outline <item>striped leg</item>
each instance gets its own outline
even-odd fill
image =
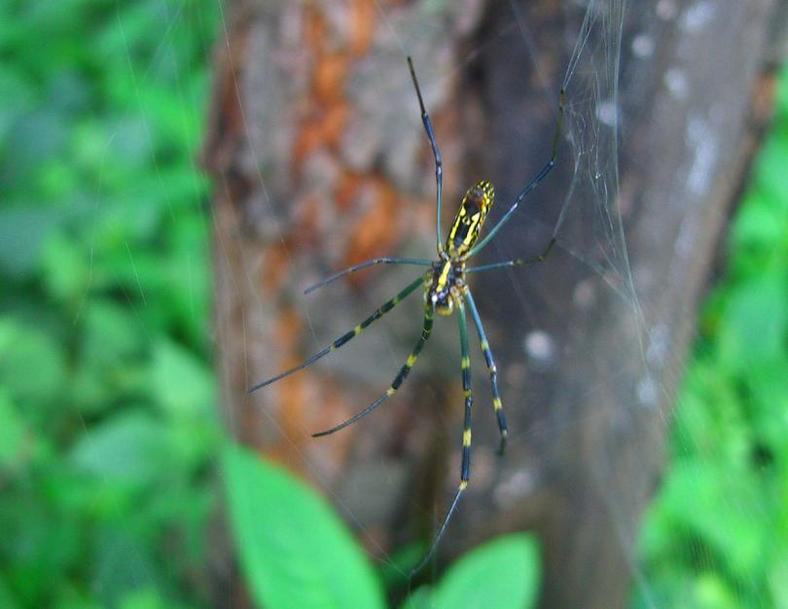
[[[493,405],[496,416],[500,434],[499,454],[503,454],[505,448],[508,435],[508,428],[505,415],[502,408],[502,404],[497,383],[497,370],[481,319],[470,290],[466,288],[464,295],[468,304],[479,337],[480,343],[489,373],[491,385],[491,390],[493,398]]]
[[[425,276],[421,276],[407,286],[393,298],[387,301],[377,309],[368,317],[353,329],[344,334],[320,351],[314,354],[300,364],[253,386],[247,391],[250,393],[279,380],[314,363],[329,353],[338,349],[361,333],[370,325],[396,306],[406,297],[423,285]]]
[[[501,268],[529,265],[539,263],[545,260],[556,242],[556,238],[554,236],[548,244],[544,251],[539,255],[524,259],[520,258],[468,268],[464,271],[467,273],[479,272]]]
[[[473,399],[472,394],[470,364],[466,315],[464,305],[460,299],[458,309],[460,334],[462,379],[464,398],[464,426],[462,440],[463,447],[461,469],[461,479],[458,489],[463,491],[469,482],[471,435],[471,414]]]
[[[431,121],[425,107],[411,57],[408,57],[407,60],[414,87],[416,91],[419,103],[423,125],[429,141],[434,159],[435,166],[436,188],[436,225],[437,247],[439,252],[443,252],[443,241],[441,235],[442,181],[442,158],[440,150],[435,137]]]
[[[565,91],[562,87],[559,94],[559,99],[558,116],[555,125],[552,142],[551,155],[548,161],[537,174],[520,192],[511,206],[494,226],[488,232],[485,237],[475,244],[468,253],[468,257],[471,257],[478,253],[495,235],[506,223],[514,213],[523,199],[543,181],[552,170],[556,162],[558,150],[558,146],[562,131],[565,102]]]
[[[470,475],[471,421],[472,402],[473,402],[471,383],[470,362],[468,343],[467,323],[464,304],[461,300],[457,300],[460,337],[462,378],[464,399],[464,425],[462,437],[462,456],[460,481],[450,506],[439,528],[427,553],[422,560],[411,572],[411,577],[421,570],[428,562],[434,553],[461,498],[462,494],[468,486]]]
[[[354,272],[365,269],[377,264],[398,264],[424,266],[431,266],[433,261],[424,259],[393,257],[378,257],[353,265],[334,274],[308,287],[304,290],[304,294],[308,294],[331,283],[337,279]]]
[[[433,308],[429,305],[425,305],[424,323],[421,335],[399,372],[385,393],[378,398],[363,410],[335,426],[327,430],[313,434],[313,437],[319,437],[331,434],[350,425],[374,410],[390,397],[394,395],[406,378],[414,365],[424,345],[429,338],[431,334],[433,323]]]

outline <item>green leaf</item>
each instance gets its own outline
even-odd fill
[[[524,609],[535,606],[540,574],[540,561],[537,543],[531,535],[520,533],[500,537],[476,548],[452,565],[433,592],[434,609],[490,609]]]
[[[402,581],[403,573],[408,573],[413,569],[418,566],[427,551],[428,547],[423,541],[415,541],[397,549],[382,562],[378,566],[378,574],[386,589],[399,585]]]
[[[42,249],[41,264],[44,285],[49,293],[56,299],[63,302],[77,301],[84,296],[89,286],[90,278],[90,264],[89,257],[84,255],[80,247],[72,240],[56,230],[45,242]]]
[[[115,607],[119,608],[127,606],[124,600],[133,596],[140,591],[156,589],[159,576],[149,549],[142,543],[138,537],[123,529],[106,529],[102,534],[94,551],[94,558],[92,584],[95,596],[107,607]]]
[[[18,403],[37,407],[28,411],[27,416],[42,418],[54,409],[60,407],[59,398],[62,399],[62,389],[65,379],[65,358],[62,348],[55,340],[37,329],[30,328],[11,319],[0,319],[0,382],[7,390],[12,399]]]
[[[83,434],[73,450],[71,456],[72,463],[80,469],[109,481],[137,484],[149,483],[161,477],[162,465],[168,462],[168,447],[167,429],[151,417],[141,412],[131,412],[118,415],[108,421],[93,427]]]
[[[770,504],[759,491],[758,480],[743,467],[734,469],[728,464],[702,461],[698,459],[688,459],[675,465],[662,490],[659,499],[659,507],[666,531],[684,530],[689,531],[726,562],[731,571],[743,579],[759,577],[764,566],[762,559],[772,529]]]
[[[415,590],[413,593],[408,596],[400,607],[400,609],[433,609],[434,605],[432,599],[432,587],[428,585],[424,585]]]
[[[788,550],[784,539],[782,548],[773,564],[768,578],[771,594],[775,601],[775,607],[783,608],[788,606]]]
[[[260,607],[268,609],[350,609],[372,609],[384,607],[383,594],[370,566],[350,534],[323,499],[279,467],[265,461],[239,446],[228,444],[225,449],[223,463],[231,519],[235,541],[252,595]]]
[[[161,596],[154,588],[141,588],[143,589],[134,590],[126,594],[123,599],[119,604],[119,609],[164,609],[171,606]]]
[[[172,342],[162,338],[154,346],[151,374],[155,399],[164,408],[167,413],[175,417],[212,416],[210,406],[213,401],[213,377],[211,371],[189,351]]]
[[[8,471],[16,469],[25,460],[25,444],[32,441],[32,437],[26,438],[28,433],[15,405],[4,388],[0,387],[0,427],[0,474],[7,475]]]
[[[721,360],[729,370],[742,373],[754,366],[762,365],[778,360],[782,357],[788,321],[785,305],[787,297],[784,283],[780,273],[770,273],[743,284],[732,292],[721,322],[719,338]]]
[[[13,597],[12,593],[10,589],[6,584],[0,575],[0,607],[7,609],[17,609],[20,605],[16,603]]]

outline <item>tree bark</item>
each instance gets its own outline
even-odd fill
[[[214,90],[203,159],[214,180],[217,363],[225,421],[233,434],[317,485],[359,532],[370,553],[379,556],[407,540],[429,535],[458,478],[462,395],[454,324],[441,324],[400,393],[370,417],[326,439],[309,437],[360,410],[387,387],[421,329],[418,295],[347,346],[308,369],[248,396],[247,387],[295,364],[353,326],[420,272],[414,268],[379,267],[305,297],[302,288],[339,268],[378,255],[434,256],[434,169],[403,55],[412,54],[444,157],[444,226],[464,188],[485,175],[497,186],[496,216],[548,158],[558,89],[584,13],[556,1],[505,3],[470,0],[434,5],[371,2],[279,3],[231,0],[226,7],[224,36],[217,47]],[[472,484],[440,550],[449,557],[498,532],[529,528],[539,531],[545,550],[542,608],[623,608],[636,566],[634,547],[637,524],[664,468],[666,424],[718,240],[754,146],[751,106],[758,87],[774,0],[730,0],[689,5],[655,0],[630,4],[624,16],[620,71],[620,188],[612,195],[621,211],[637,300],[607,287],[611,277],[589,268],[590,257],[574,250],[583,214],[558,231],[559,246],[543,265],[480,276],[473,287],[497,360],[512,436],[508,455],[498,461],[486,376],[478,350],[473,350],[476,403]],[[549,237],[573,179],[573,166],[561,156],[557,168],[481,257],[489,262],[506,253],[525,257],[540,252]]]

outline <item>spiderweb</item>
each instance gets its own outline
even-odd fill
[[[424,143],[407,78],[390,78],[391,73],[403,73],[403,56],[413,54],[429,108],[441,107],[450,80],[473,79],[484,62],[501,63],[500,44],[515,44],[521,75],[514,71],[514,86],[530,91],[524,100],[533,100],[556,118],[558,89],[567,89],[564,125],[559,143],[559,163],[553,175],[523,202],[522,208],[484,256],[487,262],[535,253],[551,237],[556,237],[564,281],[545,281],[552,263],[532,272],[508,272],[511,294],[482,313],[493,319],[524,319],[530,331],[522,338],[519,354],[508,345],[495,347],[498,358],[512,363],[508,391],[518,405],[518,387],[540,385],[528,366],[555,375],[562,361],[580,356],[577,338],[559,331],[570,313],[562,303],[575,302],[580,310],[610,297],[629,322],[629,328],[617,335],[617,360],[606,363],[608,374],[588,379],[582,395],[607,394],[611,381],[635,403],[636,391],[624,383],[643,382],[642,324],[629,268],[618,207],[617,140],[618,117],[617,82],[624,2],[597,2],[570,8],[558,17],[565,21],[562,37],[549,41],[529,31],[529,16],[513,4],[492,11],[497,17],[480,26],[470,6],[444,11],[429,6],[414,14],[377,4],[384,28],[373,73],[363,63],[349,85],[351,95],[359,96],[359,113],[351,123],[340,151],[353,168],[364,167],[364,146],[378,146],[386,150],[376,161],[383,171],[412,180],[415,176],[407,161]],[[501,109],[488,99],[478,104],[512,114],[511,131],[518,141],[513,142],[506,123],[486,141],[500,174],[492,178],[499,187],[496,216],[548,159],[554,120],[545,120],[541,132],[530,132],[512,106]],[[337,335],[337,329],[352,326],[403,284],[403,271],[384,269],[360,302],[358,292],[340,284],[295,305],[307,322],[313,338],[306,351],[317,351]],[[385,387],[401,363],[403,344],[382,328],[394,326],[396,335],[412,332],[413,320],[421,317],[416,304],[409,304],[408,314],[383,322],[360,343],[320,362],[320,366],[351,383]],[[369,485],[375,471],[391,472],[382,461],[364,467],[337,486],[328,481],[337,474],[325,469],[320,447],[308,445],[301,454],[306,468],[318,479],[327,476],[324,488],[347,518],[360,529],[372,553],[388,561],[375,537],[365,533],[369,525],[364,494],[384,492]],[[440,384],[456,376],[456,332],[446,330],[431,340],[430,350],[422,358],[413,377],[420,378],[420,393],[445,402]],[[276,147],[253,137],[249,163],[263,169],[256,175],[263,187],[259,208],[273,234],[290,221],[277,210],[278,178],[262,173]],[[529,469],[503,473],[492,496],[505,503],[517,496],[517,481],[529,475]],[[441,42],[477,27],[482,29],[481,41],[457,57]],[[495,467],[490,454],[489,423],[479,423],[481,439],[473,454],[479,471]],[[418,255],[431,251],[429,221],[398,254]],[[325,272],[341,267],[341,242],[326,240],[321,251]],[[451,446],[457,412],[440,408],[439,443]],[[264,337],[251,331],[243,340],[253,359],[271,361]],[[549,414],[527,434],[533,445],[550,441],[549,429],[556,424]],[[253,116],[272,126],[278,122],[262,109],[244,108],[245,129],[253,134]],[[273,413],[263,408],[275,441],[288,440],[289,431],[279,426]],[[318,183],[325,178],[325,165],[318,164],[305,168],[304,184]],[[544,405],[536,413],[555,401],[552,395],[527,390],[525,402]],[[569,416],[573,427],[610,414],[602,410]],[[338,316],[321,315],[338,299],[352,304]],[[392,103],[381,107],[378,96],[365,97],[365,91],[390,90]],[[456,157],[454,177],[447,171],[447,192],[460,188]],[[298,270],[301,258],[282,241],[284,255]],[[458,468],[455,456],[451,458],[445,478],[448,490]],[[247,275],[233,280],[251,285],[257,271],[249,262]],[[484,419],[487,397],[477,397],[477,420]],[[392,125],[381,134],[366,124],[380,121]],[[533,460],[546,470],[554,466],[551,456]],[[434,188],[430,172],[421,172],[427,193]],[[539,50],[545,43],[559,49],[551,56]],[[482,292],[482,307],[490,304],[490,288]],[[565,69],[545,67],[548,60],[561,62]],[[475,367],[475,379],[485,379],[484,369]],[[425,380],[420,372],[432,370],[435,380]],[[452,168],[452,149],[443,150]],[[566,408],[574,408],[571,396],[565,396]],[[291,286],[294,301],[300,281]],[[429,442],[429,437],[415,435],[416,441]],[[441,506],[431,519],[439,523]],[[302,287],[312,279],[306,270]],[[313,191],[318,200],[328,195]],[[520,428],[529,428],[522,416]]]
[[[557,17],[565,21],[562,37],[549,41],[529,30],[529,16],[516,5],[496,6],[493,19],[480,25],[471,5],[443,11],[429,5],[414,14],[377,4],[383,25],[374,73],[363,64],[348,84],[350,95],[359,97],[359,109],[340,147],[344,162],[356,169],[365,167],[364,147],[382,147],[385,151],[375,161],[383,171],[413,182],[415,168],[406,161],[425,145],[407,78],[390,78],[392,72],[405,76],[403,56],[413,54],[429,108],[440,108],[451,80],[473,79],[485,62],[501,63],[500,44],[517,46],[513,85],[530,92],[523,100],[534,100],[550,117],[538,133],[518,119],[515,107],[496,108],[494,101],[480,100],[477,108],[511,113],[511,134],[505,126],[485,141],[497,166],[498,204],[491,223],[505,211],[506,203],[548,161],[559,88],[567,90],[564,125],[559,142],[559,163],[553,175],[524,201],[520,210],[485,254],[485,262],[533,254],[551,237],[555,237],[564,281],[547,281],[553,260],[539,269],[507,272],[512,295],[501,297],[502,305],[489,307],[491,288],[483,289],[480,299],[483,317],[527,320],[519,354],[509,345],[494,347],[499,360],[516,363],[507,368],[512,381],[503,383],[514,407],[523,399],[543,413],[556,396],[521,388],[541,384],[529,366],[554,375],[565,360],[580,356],[581,341],[558,330],[570,313],[562,303],[575,302],[580,310],[610,297],[629,320],[629,329],[617,335],[617,358],[607,364],[607,375],[591,376],[580,390],[583,395],[608,394],[607,384],[617,382],[617,391],[636,399],[636,390],[623,384],[643,380],[642,323],[629,269],[618,205],[617,140],[618,118],[617,82],[624,2],[602,0],[569,9]],[[362,297],[347,285],[333,286],[307,300],[297,294],[312,279],[298,254],[282,239],[282,252],[299,280],[287,287],[312,336],[305,351],[314,353],[338,334],[338,328],[351,327],[403,284],[404,270],[381,269]],[[381,457],[341,480],[325,466],[324,447],[298,444],[301,466],[318,479],[348,520],[358,527],[372,554],[385,561],[390,560],[369,528],[370,494],[380,494],[394,501],[395,478],[404,481]],[[320,367],[349,384],[385,387],[401,363],[404,344],[394,336],[409,334],[420,315],[416,302],[402,305],[408,312],[382,322],[351,347],[320,362]],[[242,108],[242,120],[252,142],[247,159],[262,187],[262,198],[249,209],[264,216],[263,229],[277,235],[290,221],[274,202],[284,194],[279,178],[265,173],[278,147],[257,136],[256,120],[269,132],[279,123],[261,105]],[[438,329],[410,382],[421,387],[410,396],[429,395],[429,402],[452,400],[440,386],[456,376],[456,331]],[[533,446],[550,441],[554,425],[580,426],[610,413],[600,409],[562,419],[549,414],[530,427],[525,416],[511,413]],[[495,468],[490,449],[484,385],[477,381],[477,426],[481,431],[474,456],[476,472]],[[513,467],[494,484],[481,482],[502,503],[518,498],[517,481],[538,471]],[[327,203],[327,194],[314,187],[327,179],[331,162],[323,158],[304,168],[302,178],[309,195]],[[269,424],[267,442],[290,442],[290,434],[317,431],[303,427],[283,429],[263,398],[262,411]],[[439,443],[452,447],[458,412],[449,407],[437,409]],[[272,361],[265,337],[248,328],[243,342],[253,360]],[[420,255],[431,250],[429,220],[397,254]],[[327,239],[322,245],[323,273],[342,266],[342,242]],[[455,56],[447,44],[460,31],[469,35],[475,27],[484,32],[468,51]],[[248,260],[245,275],[232,280],[250,286],[260,313],[267,305],[254,286],[258,269]],[[447,192],[464,187],[448,147]],[[450,489],[458,469],[456,450],[451,452],[444,488]],[[381,107],[379,95],[365,97],[365,91],[389,90],[393,103]],[[337,299],[350,303],[339,315],[323,315]],[[390,480],[388,494],[373,483],[377,471]],[[545,471],[557,464],[550,455],[533,460]],[[419,170],[427,193],[434,189],[431,173]],[[327,11],[328,19],[337,27],[345,13]],[[438,499],[432,521],[439,523],[444,503]],[[475,379],[486,378],[475,354]],[[254,41],[260,53],[273,52],[264,41]],[[574,409],[574,396],[564,396],[565,408]],[[545,66],[549,60],[562,62],[566,69]],[[373,125],[382,121],[391,125],[379,133]],[[430,438],[415,433],[413,442],[430,442]],[[544,44],[553,45],[553,56],[540,51]],[[319,409],[320,395],[311,395]],[[254,311],[247,324],[254,327]],[[462,531],[462,523],[449,530]]]

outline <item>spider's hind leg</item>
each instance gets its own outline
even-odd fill
[[[490,379],[494,410],[496,417],[500,435],[499,454],[503,454],[508,436],[508,427],[505,415],[502,407],[502,403],[497,382],[497,370],[481,319],[470,290],[466,288],[464,295],[471,313],[478,335],[481,347],[489,373]]]
[[[473,400],[471,384],[470,359],[468,346],[467,323],[464,305],[462,299],[458,297],[457,302],[461,352],[461,359],[462,381],[464,397],[464,422],[462,438],[462,456],[460,481],[449,508],[426,554],[419,564],[411,572],[411,577],[419,572],[430,560],[444,534],[450,520],[458,505],[462,495],[468,486],[470,478],[471,423],[472,406]]]

